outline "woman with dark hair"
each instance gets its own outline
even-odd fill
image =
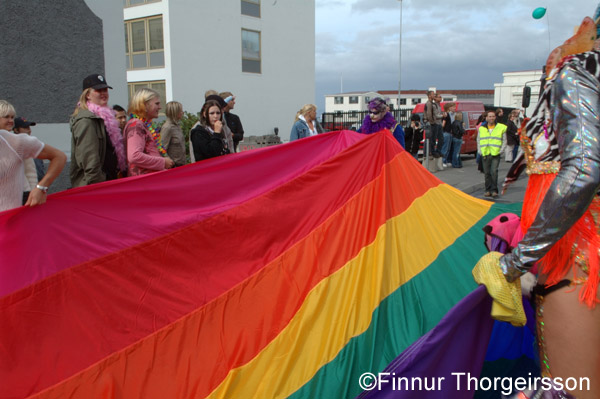
[[[418,153],[421,141],[423,140],[423,129],[420,118],[419,114],[412,114],[410,126],[405,130],[405,149],[416,159],[418,159]]]
[[[463,137],[465,133],[464,125],[463,120],[463,114],[460,112],[455,114],[455,118],[451,125],[451,137],[452,143],[450,160],[453,168],[462,168],[462,161],[460,156],[460,152],[463,142]]]
[[[507,123],[507,144],[505,152],[505,162],[512,162],[516,159],[516,154],[518,151],[519,142],[517,120],[519,114],[519,110],[513,110],[509,115]]]
[[[228,142],[224,134],[224,125],[222,121],[222,109],[218,101],[214,100],[207,100],[201,110],[201,118],[198,124],[191,130],[190,135],[193,153],[196,162],[202,160],[224,155],[230,153]]]
[[[376,97],[371,100],[368,105],[368,113],[364,119],[361,128],[357,131],[364,134],[371,134],[386,129],[392,132],[397,141],[401,144],[404,149],[405,145],[405,134],[401,125],[395,119],[388,109],[387,105],[383,99]]]

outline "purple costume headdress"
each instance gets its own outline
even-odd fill
[[[387,106],[384,100],[379,97],[376,97],[371,100],[368,105],[368,110],[373,111],[386,112],[385,116],[380,120],[376,122],[372,122],[369,114],[366,115],[363,121],[360,131],[364,134],[369,134],[374,133],[380,131],[384,129],[393,129],[397,122],[391,113],[387,112]]]

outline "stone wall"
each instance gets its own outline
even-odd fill
[[[0,13],[3,17],[3,21],[0,25],[0,51],[2,55],[0,63],[0,99],[5,99],[15,106],[17,114],[39,123],[67,123],[82,90],[81,84],[84,77],[92,73],[104,73],[104,46],[102,21],[89,8],[83,0],[3,0],[0,4]]]

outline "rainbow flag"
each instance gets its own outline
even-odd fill
[[[399,146],[389,132],[367,135],[345,131],[320,135],[283,145],[216,158],[177,169],[69,190],[51,196],[43,206],[10,210],[0,214],[0,398],[350,398],[362,393],[358,379],[362,373],[382,371],[404,350],[435,327],[445,314],[476,288],[470,270],[484,252],[482,226],[495,215],[516,209],[475,199],[439,181]]]

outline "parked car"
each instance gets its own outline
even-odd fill
[[[339,122],[335,121],[337,122],[326,122],[322,123],[323,128],[328,131],[350,130],[351,130],[351,122]]]
[[[461,149],[461,154],[475,154],[477,151],[477,121],[479,117],[485,110],[482,102],[472,101],[453,101],[457,106],[456,112],[462,112],[465,125],[465,134],[463,137],[463,143]],[[425,103],[421,103],[416,105],[411,114],[418,114],[423,122],[423,116]],[[441,102],[442,110],[446,102],[445,102]]]

